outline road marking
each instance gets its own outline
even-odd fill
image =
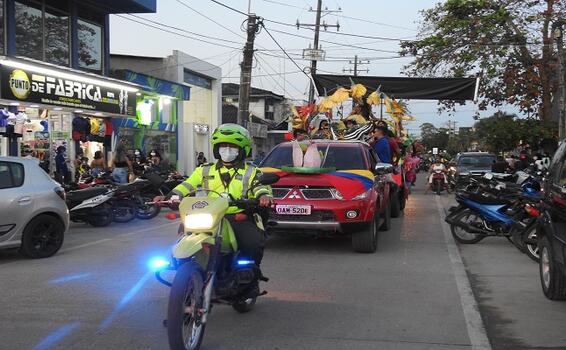
[[[448,224],[444,222],[444,211],[439,196],[435,196],[435,198],[445,242],[448,252],[454,274],[467,328],[468,335],[473,349],[491,350],[491,346],[479,310],[477,303],[473,294],[469,280],[460,254],[458,248],[453,239]]]
[[[159,225],[143,229],[129,232],[124,234],[119,234],[112,238],[106,238],[76,246],[70,247],[62,250],[58,253],[63,253],[96,245],[109,241],[115,240],[120,238],[154,230],[157,231],[161,228],[174,225],[178,225],[178,222],[170,222]]]
[[[79,328],[81,322],[72,322],[74,323],[64,325],[51,333],[41,340],[32,350],[46,350],[51,348],[56,345],[64,338]]]

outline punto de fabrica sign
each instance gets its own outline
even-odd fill
[[[52,74],[39,73],[30,69],[20,69],[2,65],[0,71],[1,76],[0,93],[0,99],[11,100],[74,108],[88,111],[135,116],[136,93],[128,90],[111,87],[59,77],[56,73]]]

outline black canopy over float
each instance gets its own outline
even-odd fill
[[[319,96],[331,95],[338,87],[348,87],[353,84],[363,84],[368,90],[368,94],[378,89],[385,94],[396,99],[442,100],[454,100],[459,101],[476,99],[479,83],[479,78],[421,78],[399,77],[360,76],[344,75],[314,74],[312,76]]]

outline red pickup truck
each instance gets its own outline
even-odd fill
[[[396,212],[400,210],[398,201],[401,196],[396,191],[396,185],[389,180],[393,167],[389,164],[381,163],[373,149],[366,142],[356,141],[337,141],[322,140],[305,142],[315,142],[322,159],[321,172],[309,173],[308,168],[303,171],[293,171],[293,142],[288,142],[277,145],[265,158],[260,165],[263,172],[277,172],[281,177],[277,183],[272,185],[275,205],[268,219],[268,230],[273,233],[327,235],[351,235],[353,248],[357,252],[373,253],[377,250],[378,230],[390,230],[392,202],[397,206]]]

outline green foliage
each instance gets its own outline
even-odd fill
[[[520,142],[527,143],[536,149],[543,139],[553,139],[556,135],[557,127],[555,123],[549,122],[542,122],[533,118],[518,118],[517,116],[503,113],[497,113],[488,118],[482,119],[475,124],[475,138],[479,143],[482,150],[486,150],[497,153],[510,151],[515,149]]]
[[[405,68],[406,73],[412,76],[444,76],[449,77],[480,76],[479,106],[483,111],[489,106],[497,107],[507,103],[518,106],[523,112],[538,112],[542,120],[549,120],[551,111],[550,104],[556,81],[553,77],[555,58],[550,30],[550,24],[559,19],[566,17],[566,1],[552,0],[448,0],[437,4],[435,7],[422,12],[422,26],[417,40],[401,42],[401,55],[415,56],[414,60]],[[444,108],[452,108],[457,101],[443,101]]]
[[[446,149],[448,144],[449,138],[448,129],[442,128],[436,128],[433,124],[429,123],[425,123],[420,126],[421,132],[421,142],[427,150],[431,150],[432,148],[436,147],[440,149]]]

